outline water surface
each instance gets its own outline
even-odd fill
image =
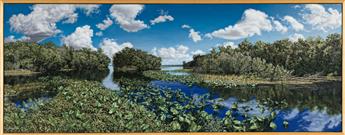
[[[231,107],[233,103],[238,102],[239,109],[242,106],[248,106],[254,109],[248,112],[251,115],[269,115],[271,112],[265,112],[262,114],[257,106],[259,99],[271,98],[275,101],[280,101],[284,99],[288,102],[288,108],[281,110],[277,110],[277,117],[275,120],[277,127],[276,131],[341,131],[341,93],[341,89],[315,91],[305,88],[302,96],[295,96],[296,89],[290,89],[286,85],[281,91],[273,88],[278,86],[253,88],[250,90],[245,90],[244,88],[238,89],[230,89],[219,91],[195,85],[190,87],[178,82],[174,82],[155,80],[150,83],[150,85],[160,88],[168,88],[172,90],[180,90],[188,96],[194,97],[205,94],[210,94],[213,99],[221,98],[225,100],[221,104],[227,109],[221,109],[220,112],[219,117],[224,117],[227,110]],[[341,87],[341,82],[329,84],[337,88]],[[289,124],[288,128],[284,128],[283,123],[284,120],[288,120]],[[213,110],[206,110],[211,114]],[[286,92],[278,93],[282,91],[288,91]]]
[[[287,108],[280,110],[276,110],[277,116],[275,120],[277,127],[276,131],[282,132],[301,131],[342,131],[341,100],[341,81],[334,81],[302,85],[259,85],[255,87],[222,88],[211,88],[195,85],[190,87],[181,83],[168,81],[155,80],[150,82],[150,85],[159,88],[168,88],[171,90],[180,90],[188,96],[195,97],[199,95],[210,94],[211,98],[216,99],[220,98],[224,100],[221,104],[227,109],[220,109],[219,117],[224,117],[227,110],[231,107],[233,103],[238,102],[239,109],[242,106],[248,106],[254,109],[248,112],[251,115],[269,115],[270,112],[261,113],[258,107],[258,100],[269,98],[275,101],[280,101],[285,100],[288,104]],[[184,73],[180,70],[182,67],[175,67],[165,67],[161,69],[174,74],[175,70],[179,70],[177,73]],[[285,120],[289,122],[289,126],[285,129],[282,123]],[[211,114],[213,110],[206,110]]]
[[[114,90],[118,90],[120,89],[118,84],[113,81],[113,74],[114,72],[113,65],[111,64],[108,65],[109,72],[108,74],[102,81],[103,86],[109,89]]]

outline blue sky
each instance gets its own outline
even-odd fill
[[[26,41],[33,41],[42,43],[50,41],[54,42],[58,45],[66,44],[77,49],[84,48],[104,48],[106,54],[110,56],[115,53],[126,47],[132,47],[142,49],[163,58],[163,64],[179,64],[183,61],[191,60],[193,54],[206,53],[210,48],[221,45],[229,45],[233,47],[246,38],[254,42],[260,40],[268,42],[281,39],[288,38],[292,41],[296,41],[299,38],[306,38],[312,36],[319,36],[324,37],[331,33],[341,33],[341,4],[315,4],[311,5],[305,4],[239,4],[217,5],[177,5],[157,4],[135,5],[112,5],[108,4],[98,5],[42,5],[20,4],[5,4],[5,27],[4,31],[5,37],[5,42],[21,40]],[[108,18],[108,27],[102,29],[96,26],[102,22]],[[157,23],[153,24],[150,22],[156,19]],[[102,32],[101,36],[98,34]]]

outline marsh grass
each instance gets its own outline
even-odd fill
[[[41,72],[36,72],[29,70],[5,70],[4,75],[7,76],[19,76],[17,75],[25,76],[26,74],[26,76],[38,74]]]
[[[252,76],[248,76],[230,75],[223,75],[205,74],[201,74],[195,73],[194,75],[198,78],[199,78],[205,82],[213,83],[214,82],[218,82],[221,84],[228,84],[247,85],[267,84],[277,84],[296,85],[309,84],[321,82],[334,81],[340,81],[342,77],[338,76],[313,76],[297,77],[293,77],[287,78],[283,80],[270,81],[269,79],[265,79]]]

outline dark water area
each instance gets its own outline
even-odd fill
[[[342,100],[341,81],[334,81],[310,84],[308,85],[258,85],[255,87],[218,88],[211,88],[195,85],[191,86],[191,87],[178,82],[173,82],[157,80],[154,80],[147,84],[159,88],[168,88],[171,90],[180,90],[188,96],[193,97],[209,94],[211,99],[224,99],[219,103],[223,106],[220,110],[219,117],[224,117],[227,110],[232,107],[232,103],[238,103],[238,108],[248,106],[253,109],[248,112],[249,115],[264,116],[270,115],[270,112],[266,111],[262,113],[258,107],[259,101],[263,99],[269,98],[274,101],[281,101],[285,100],[288,104],[287,108],[279,110],[276,110],[277,116],[275,120],[277,127],[276,131],[281,132],[304,131],[328,131],[333,132],[338,131],[342,131],[342,118],[341,114],[342,104],[341,106]],[[112,66],[109,66],[110,71],[102,73],[96,72],[72,72],[60,74],[53,74],[60,76],[77,79],[100,81],[103,85],[105,87],[111,90],[118,90],[119,88],[118,84],[113,81],[113,77],[121,76],[117,74],[113,75]],[[5,97],[16,104],[16,106],[25,110],[30,107],[36,105],[37,101],[42,102],[47,102],[54,97],[54,93],[36,93],[29,96],[35,100],[30,100],[21,94],[21,98],[15,97]],[[29,82],[38,81],[38,78],[48,76],[43,74],[37,74],[29,76],[5,76],[4,82],[8,85],[22,84]],[[173,75],[189,75],[190,73],[178,71],[175,71],[183,68],[174,66],[175,67],[164,67],[163,70]],[[285,129],[282,123],[285,120],[289,122],[289,126]],[[212,107],[205,109],[209,113],[213,113]],[[244,111],[246,110],[240,109],[238,111]],[[124,76],[129,77],[129,75],[125,75]]]
[[[45,95],[47,96],[41,95],[41,96],[37,98],[23,99],[21,100],[17,99],[12,101],[15,103],[16,107],[23,109],[25,111],[34,106],[38,104],[50,101],[52,98],[52,96],[50,95]]]
[[[90,71],[70,71],[66,72],[60,72],[47,74],[43,74],[37,73],[39,74],[25,75],[7,76],[4,77],[4,84],[14,85],[17,84],[23,84],[25,83],[37,81],[40,77],[55,76],[59,76],[65,78],[78,79],[94,81],[97,81],[105,79],[105,78],[109,73],[109,71],[98,72]]]

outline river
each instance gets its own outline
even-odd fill
[[[224,101],[220,103],[229,109],[234,102],[238,102],[239,106],[249,106],[254,109],[250,111],[249,114],[254,115],[260,115],[259,108],[256,107],[258,99],[262,99],[269,98],[276,101],[286,100],[288,104],[288,108],[281,110],[277,110],[277,117],[275,120],[277,127],[276,131],[282,132],[301,131],[327,131],[331,132],[336,131],[342,131],[341,100],[341,81],[324,83],[318,83],[310,85],[260,85],[253,88],[231,88],[215,89],[203,87],[195,85],[191,87],[177,82],[172,82],[156,80],[150,83],[151,85],[162,88],[169,88],[172,90],[180,90],[189,96],[194,97],[198,95],[209,94],[215,99],[220,98],[224,99]],[[173,75],[189,75],[189,73],[181,72],[182,67],[174,66],[170,67],[163,67],[162,69]],[[289,126],[285,129],[282,123],[285,119],[289,122]],[[224,116],[227,109],[222,109],[221,112],[220,117]],[[265,114],[268,115],[269,111]]]
[[[173,82],[157,80],[153,80],[148,84],[158,88],[168,88],[171,90],[180,90],[188,96],[195,97],[199,95],[209,94],[211,98],[218,99],[220,98],[224,100],[220,103],[224,106],[220,111],[219,117],[223,117],[228,108],[235,102],[238,102],[239,109],[242,106],[249,106],[253,108],[249,113],[251,115],[261,115],[259,108],[256,108],[259,99],[269,98],[275,101],[279,101],[286,100],[288,104],[287,108],[281,110],[277,110],[277,117],[275,120],[277,127],[275,131],[281,132],[304,131],[328,131],[330,132],[342,130],[341,101],[341,82],[339,81],[323,83],[318,83],[310,85],[291,86],[287,85],[259,85],[254,88],[218,88],[216,89],[199,86],[198,85],[188,86],[178,82]],[[119,90],[119,85],[113,81],[113,68],[111,64],[108,67],[110,71],[106,73],[91,75],[82,72],[83,78],[86,76],[88,80],[98,80],[102,82],[103,86],[111,90]],[[190,73],[181,71],[182,67],[180,66],[165,66],[161,69],[173,75],[190,75]],[[25,77],[16,77],[12,78],[8,77],[5,78],[5,84],[10,84],[21,83],[31,79],[37,79],[37,76],[31,77]],[[25,102],[30,105],[32,101],[22,101],[17,100],[16,102],[17,106],[23,108],[20,103]],[[285,119],[289,122],[289,126],[285,129],[282,123]],[[39,97],[45,101],[49,101],[49,96],[46,95]],[[72,77],[78,77],[79,75],[73,74]],[[206,110],[211,114],[213,110]],[[262,115],[269,115],[268,111]]]

